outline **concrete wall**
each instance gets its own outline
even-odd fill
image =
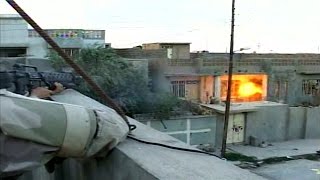
[[[168,58],[167,57],[167,53],[166,49],[162,49],[148,50],[137,48],[128,48],[126,49],[114,49],[117,54],[122,57],[127,58],[147,59],[161,59],[162,61],[166,61],[164,59]]]
[[[246,118],[245,142],[249,143],[250,136],[254,137],[258,139],[258,141],[264,141],[271,142],[282,141],[286,140],[286,134],[288,109],[288,105],[283,104],[283,105],[264,106],[260,106],[258,111],[255,112],[247,113]]]
[[[190,145],[210,144],[211,146],[215,146],[216,130],[216,116],[193,116],[181,117],[173,118],[169,120],[150,120],[146,120],[146,117],[138,116],[139,121],[159,131],[163,132],[172,136]]]
[[[167,53],[171,53],[171,58],[169,59],[190,59],[190,44],[188,43],[150,43],[148,44],[143,44],[142,47],[144,50],[148,50],[165,49],[165,50],[172,49]],[[167,57],[169,57],[168,55]]]
[[[29,37],[28,42],[28,44],[27,55],[30,56],[38,58],[43,58],[47,56],[48,54],[48,44],[41,38],[37,38]]]
[[[256,140],[256,145],[260,144],[263,140],[265,142],[269,142],[286,141],[286,127],[287,117],[286,113],[288,106],[286,105],[278,105],[276,106],[260,106],[258,110],[250,112],[245,113],[244,139],[244,144],[250,144],[251,137],[254,137]],[[216,132],[216,147],[221,147],[222,143],[224,123],[224,114],[217,113]],[[229,126],[230,128],[230,123]]]
[[[25,48],[23,50],[24,52],[27,48],[27,52],[21,53],[24,55],[31,56],[39,58],[43,58],[47,55],[49,46],[47,44],[35,31],[36,30],[28,29],[28,24],[18,15],[10,15],[0,15],[0,47],[6,48],[4,51],[7,50],[7,51],[12,50],[7,48]],[[71,29],[69,30],[65,29],[60,30],[46,30],[47,32],[55,41],[61,48],[83,48],[90,47],[96,45],[100,45],[104,47],[105,43],[105,32],[100,30],[81,30]],[[100,37],[87,37],[79,34],[79,37],[67,38],[61,38],[54,36],[53,38],[52,33],[56,31],[65,33],[73,31],[78,33],[83,32],[89,33],[100,32]],[[2,56],[6,56],[6,54],[2,52]]]
[[[306,124],[305,138],[313,139],[318,138],[320,138],[320,107],[316,107],[318,108],[307,108],[306,117],[307,115]]]
[[[319,103],[320,100],[314,96],[304,95],[302,91],[302,82],[306,79],[320,79],[320,54],[236,54],[234,58],[234,73],[241,74],[251,74],[262,73],[268,75],[268,92],[267,101],[282,102],[290,105],[313,104]],[[213,54],[207,53],[201,54],[192,54],[193,59],[170,59],[162,59],[164,65],[159,70],[158,76],[165,76],[168,74],[171,76],[208,76],[206,75],[217,76],[226,75],[228,72],[227,54],[215,53]],[[162,89],[169,88],[169,86],[165,87],[161,87]],[[154,84],[158,83],[155,79]]]
[[[77,49],[93,47],[98,46],[104,46],[104,40],[99,40],[76,38],[70,38],[66,39],[62,38],[53,38],[56,43],[62,48],[70,48]],[[43,58],[47,56],[49,51],[50,46],[40,37],[30,37],[29,36],[27,44],[28,43],[27,55],[30,56],[38,58]]]
[[[161,47],[159,43],[151,43],[147,44],[143,44],[142,47],[143,49],[148,50],[161,49]]]
[[[0,15],[0,47],[25,47],[27,46],[28,34],[28,25],[20,16],[16,15]]]
[[[304,139],[302,138],[309,139],[313,139],[320,138],[320,107],[290,107],[290,115],[288,125],[288,132],[287,137],[289,140],[294,139]]]
[[[213,76],[204,76],[200,77],[200,88],[199,86],[200,92],[200,99],[201,103],[210,103],[210,97],[214,97],[214,80]]]
[[[240,168],[228,162],[215,157],[203,154],[176,150],[138,142],[131,139],[127,139],[120,144],[105,158],[93,159],[88,159],[84,161],[67,160],[61,164],[56,166],[56,171],[52,174],[48,174],[43,167],[37,169],[20,177],[18,180],[102,180],[106,179],[119,180],[139,180],[174,179],[178,180],[193,179],[226,179],[230,180],[243,179],[249,179],[262,180],[263,178],[248,171]],[[141,139],[176,147],[194,149],[193,147],[189,146],[174,138],[145,126],[140,123],[130,119],[130,122],[137,125],[137,129],[132,132],[132,136]]]
[[[280,104],[274,105],[260,105],[256,111],[245,113],[245,144],[250,144],[250,136],[255,137],[257,145],[263,141],[268,142],[279,142],[288,140],[320,138],[320,107],[307,108],[305,107],[290,107],[285,104]],[[175,118],[168,120],[161,121],[155,120],[146,120],[143,118],[137,118],[144,123],[153,128],[166,133],[180,140],[192,145],[205,144],[211,144],[216,147],[220,147],[222,143],[224,120],[224,115],[219,113],[218,113],[213,116],[194,116],[182,118]]]
[[[275,142],[298,139],[320,139],[320,107],[289,107],[285,104],[277,104],[279,105],[265,106],[259,106],[259,110],[252,112],[247,112],[245,119],[245,144],[250,144],[250,136],[255,137],[256,139],[256,144],[260,144],[262,141],[269,142]],[[219,148],[221,146],[223,133],[224,119],[224,115],[220,113],[216,115],[216,144]]]
[[[288,140],[297,139],[303,139],[305,136],[305,131],[306,123],[305,125],[306,115],[306,109],[303,107],[291,107],[289,108],[290,114],[289,113],[290,119],[288,123],[288,127],[287,138]]]
[[[190,45],[188,44],[186,45],[173,45],[172,48],[172,59],[190,59]]]

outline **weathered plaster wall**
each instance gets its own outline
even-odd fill
[[[256,137],[259,141],[266,141],[270,142],[277,141],[282,141],[286,140],[286,128],[288,109],[288,105],[282,104],[284,105],[262,106],[258,108],[260,108],[257,112],[247,113],[246,126],[245,136],[246,142],[250,142],[249,141],[250,136]]]
[[[306,126],[305,125],[306,113],[306,109],[303,107],[291,107],[289,108],[290,114],[289,112],[290,118],[288,123],[287,134],[287,139],[289,140],[296,139],[300,139],[304,138],[305,134],[305,130]]]
[[[288,139],[303,139],[301,138],[309,139],[313,139],[320,138],[320,107],[290,107],[290,117],[288,129]]]
[[[307,113],[306,125],[305,138],[309,138],[312,139],[316,138],[320,138],[320,107],[316,107],[318,108],[307,108],[306,111],[307,109],[306,115]]]
[[[282,102],[292,105],[299,105],[303,103],[315,103],[315,101],[320,101],[315,97],[304,95],[302,91],[302,83],[303,79],[320,79],[320,56],[317,54],[236,54],[234,58],[234,68],[233,70],[234,74],[247,74],[264,73],[268,75],[268,94],[267,101]],[[191,54],[192,59],[188,60],[175,60],[174,64],[172,60],[164,59],[162,60],[165,65],[161,71],[163,71],[162,75],[169,74],[176,77],[183,76],[220,76],[228,73],[228,61],[227,54],[215,53],[204,53],[202,54]],[[162,89],[169,88],[168,86],[166,87],[162,87]],[[157,85],[157,80],[153,82]]]
[[[213,76],[204,76],[200,77],[200,97],[201,103],[210,103],[210,97],[213,96],[214,96],[214,80]]]
[[[212,156],[196,153],[182,151],[151,145],[140,143],[130,139],[127,139],[116,147],[107,157],[98,159],[91,159],[84,161],[67,160],[61,165],[57,165],[56,171],[51,175],[47,173],[43,167],[26,174],[18,179],[21,180],[89,180],[93,179],[98,180],[110,179],[115,180],[132,180],[181,179],[226,179],[230,180],[243,179],[249,179],[262,180],[263,178],[248,171],[240,168],[228,162]],[[132,134],[136,137],[145,140],[183,148],[193,148],[163,133],[157,131],[131,119],[131,123],[136,124],[137,128]]]
[[[210,144],[210,145],[214,146],[216,141],[216,116],[194,116],[176,117],[169,120],[161,120],[163,121],[144,117],[143,119],[140,115],[140,119],[138,116],[137,119],[141,122],[159,131],[163,132],[172,136],[190,145]]]

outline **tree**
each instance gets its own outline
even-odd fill
[[[162,119],[169,117],[174,107],[178,105],[178,99],[167,94],[156,94],[149,91],[147,84],[147,80],[140,69],[135,68],[132,64],[118,56],[111,48],[106,48],[98,47],[94,48],[82,49],[79,54],[74,57],[75,61],[104,89],[106,93],[120,105],[125,111],[129,115],[140,113],[155,113],[157,117]],[[51,61],[54,68],[61,70],[67,66],[61,58],[55,53],[51,52],[48,56]],[[89,88],[85,82],[82,82],[77,89],[80,92],[99,101],[101,99],[96,96],[94,92]]]

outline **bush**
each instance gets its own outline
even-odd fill
[[[158,118],[163,119],[170,117],[172,109],[180,103],[178,99],[168,94],[158,94],[150,92],[147,85],[147,80],[140,69],[135,68],[132,64],[116,55],[112,49],[107,49],[99,47],[97,48],[82,49],[79,54],[75,58],[75,62],[81,66],[105,91],[114,101],[122,107],[129,116],[139,113],[155,113]],[[61,58],[55,53],[51,52],[48,57],[51,61],[54,68],[61,70],[67,66]],[[77,90],[86,95],[99,101],[100,99],[88,86],[86,82],[82,82],[77,89]]]

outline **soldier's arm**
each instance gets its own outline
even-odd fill
[[[32,97],[36,97],[41,99],[45,99],[50,97],[52,95],[62,92],[64,89],[63,85],[59,83],[56,82],[55,85],[56,88],[54,90],[50,90],[47,88],[42,87],[38,87],[32,90],[30,96]]]

